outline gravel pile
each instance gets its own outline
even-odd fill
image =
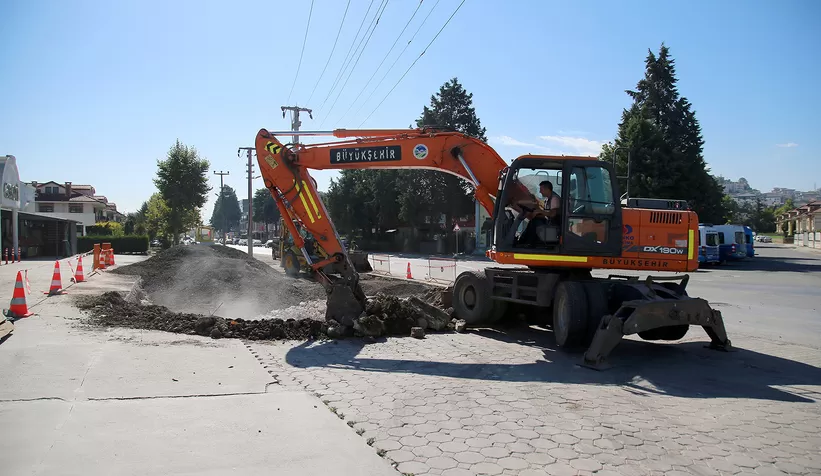
[[[172,311],[210,315],[216,314],[234,318],[252,318],[266,313],[274,309],[282,309],[298,305],[302,302],[326,299],[324,289],[315,283],[290,278],[242,252],[229,247],[200,245],[172,247],[142,262],[114,269],[115,273],[138,275],[142,278],[142,285],[153,303],[167,307]]]
[[[450,313],[436,307],[441,307],[441,288],[421,283],[363,274],[359,278],[364,292],[370,298],[365,312],[354,321],[354,325],[341,326],[333,320],[326,322],[326,293],[322,286],[313,280],[289,277],[282,272],[233,248],[218,246],[195,245],[173,247],[141,262],[115,269],[114,273],[140,276],[140,286],[127,296],[109,292],[97,297],[82,297],[77,303],[78,307],[88,310],[93,324],[104,326],[117,326],[210,336],[215,338],[230,337],[256,339],[303,339],[322,336],[338,337],[348,335],[372,336],[395,335],[409,335],[412,328],[442,330],[454,328]]]

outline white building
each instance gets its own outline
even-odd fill
[[[12,260],[19,251],[23,259],[38,257],[63,257],[72,255],[76,249],[76,225],[75,220],[35,212],[36,189],[20,181],[16,158],[12,155],[0,156],[0,177],[2,177],[2,194],[0,194],[0,236],[2,244],[0,251],[4,260],[7,252]]]
[[[29,184],[35,189],[35,201],[30,204],[28,210],[70,220],[77,222],[77,235],[82,236],[87,235],[87,227],[92,226],[99,222],[108,221],[124,222],[124,216],[116,210],[116,204],[108,202],[105,196],[95,195],[96,191],[92,185],[74,185],[70,182],[58,183],[53,181],[42,183],[33,181]]]

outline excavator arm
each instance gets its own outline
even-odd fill
[[[328,310],[326,316],[348,326],[365,308],[365,296],[359,284],[359,277],[350,260],[308,169],[427,169],[443,171],[465,179],[475,187],[475,198],[492,215],[501,171],[508,165],[490,146],[480,140],[461,133],[436,129],[368,130],[336,130],[327,134],[342,140],[316,144],[283,144],[276,136],[262,128],[256,138],[255,146],[261,174],[283,217],[291,217],[284,221],[299,248],[328,293]],[[313,262],[293,221],[306,228],[329,256],[321,261]],[[342,278],[332,277],[321,270],[332,263]],[[529,192],[522,186],[513,193],[525,199]]]

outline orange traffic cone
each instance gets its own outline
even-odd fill
[[[8,311],[4,314],[8,317],[17,318],[22,318],[31,316],[34,313],[29,312],[26,301],[26,293],[23,282],[22,273],[18,271],[13,294]]]
[[[105,250],[101,250],[100,254],[99,255],[97,268],[99,269],[103,269],[103,271],[106,267],[106,261],[107,261],[105,257]]]
[[[50,286],[49,291],[44,293],[50,296],[62,294],[67,294],[62,288],[62,283],[60,270],[59,261],[55,261],[55,265],[53,275],[52,282]]]
[[[114,252],[113,248],[111,249],[109,249],[108,252],[107,265],[112,266],[115,264],[114,259]]]
[[[82,261],[82,256],[81,254],[78,258],[78,263],[77,268],[75,272],[74,279],[75,283],[84,282],[84,275]]]
[[[407,279],[413,279],[411,271],[411,266],[409,262],[408,261],[406,276]]]

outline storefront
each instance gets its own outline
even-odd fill
[[[76,249],[76,221],[34,212],[34,189],[20,181],[15,157],[10,155],[0,156],[0,176],[2,180],[0,198],[0,235],[2,239],[2,249],[0,253],[20,249],[22,258],[45,257],[65,257],[74,254]]]

